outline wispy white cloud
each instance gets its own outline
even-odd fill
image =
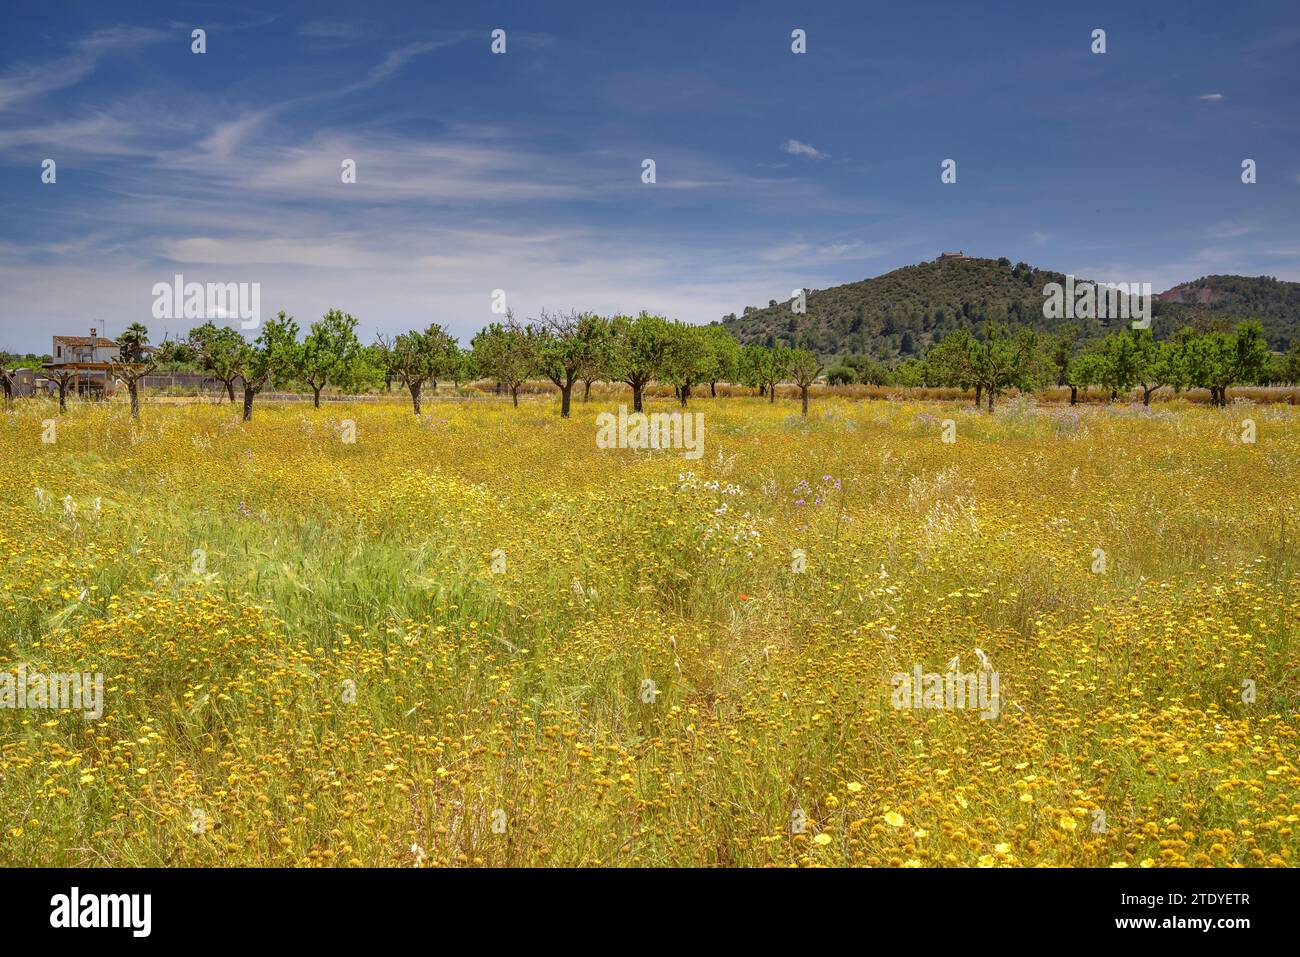
[[[235,119],[216,124],[210,133],[199,142],[199,148],[209,156],[219,159],[225,159],[231,156],[244,140],[268,119],[271,114],[269,109],[246,113]]]
[[[107,113],[95,113],[75,118],[59,119],[40,124],[0,128],[0,154],[30,151],[30,147],[43,147],[45,153],[54,153],[59,159],[87,156],[113,157],[118,156],[152,157],[158,151],[139,130],[120,116]]]
[[[130,50],[169,39],[172,35],[165,31],[149,28],[127,27],[114,27],[95,32],[76,42],[67,54],[41,64],[20,64],[12,67],[0,77],[0,110],[9,110],[52,92],[74,86],[94,72],[103,58],[111,53]]]
[[[767,263],[795,263],[806,264],[839,262],[879,258],[892,252],[898,248],[896,244],[863,242],[858,240],[814,242],[796,239],[762,249],[759,253],[760,260]]]
[[[438,38],[419,41],[404,45],[389,52],[381,62],[370,70],[366,82],[349,88],[348,92],[354,92],[382,82],[395,74],[409,61],[415,57],[434,50],[456,45],[468,39],[470,35],[468,31],[458,31]]]
[[[781,147],[784,152],[792,155],[808,157],[814,159],[823,159],[828,158],[826,154],[812,146],[795,139],[788,139]]]
[[[233,155],[229,149],[217,149],[207,140],[203,151],[191,151],[168,159],[163,165],[190,174],[201,173],[234,196],[260,194],[281,199],[311,199],[348,204],[422,201],[460,206],[545,199],[572,199],[592,195],[600,186],[590,168],[575,157],[575,162],[558,168],[541,160],[530,148],[516,144],[494,144],[456,139],[428,140],[377,134],[358,136],[332,130],[299,145],[284,146],[264,138]],[[221,136],[223,143],[247,132],[247,125],[232,124],[229,132],[222,126],[212,136]],[[340,176],[344,159],[356,161],[357,182],[344,184]]]
[[[1208,102],[1220,102],[1225,99],[1224,95],[1216,92],[1217,93],[1209,93],[1200,95],[1198,99]]]

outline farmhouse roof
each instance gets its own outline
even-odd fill
[[[53,341],[75,347],[116,348],[119,344],[112,340],[102,337],[72,336],[54,336]]]

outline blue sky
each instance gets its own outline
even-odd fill
[[[8,4],[0,46],[0,349],[48,351],[50,335],[147,322],[155,339],[184,332],[189,323],[152,319],[153,285],[181,272],[188,282],[260,282],[263,315],[284,309],[305,325],[333,306],[354,314],[366,338],[439,321],[467,341],[488,320],[494,288],[524,317],[543,309],[648,310],[699,323],[807,288],[859,280],[957,248],[1110,281],[1151,281],[1157,290],[1210,273],[1300,277],[1300,5],[1289,3],[544,3],[331,3],[278,4],[17,2]],[[191,29],[206,29],[207,53],[191,54]],[[1241,184],[1242,159],[1257,161],[1258,183]],[[807,54],[790,52],[792,29],[807,31]],[[943,159],[957,160],[957,183],[939,182]],[[506,30],[507,53],[490,53],[492,29]],[[1106,54],[1090,52],[1092,29],[1106,29]],[[657,183],[641,183],[642,159],[655,159]],[[43,159],[57,161],[57,183],[41,183]],[[356,160],[357,183],[341,183],[340,163]]]

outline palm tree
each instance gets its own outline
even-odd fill
[[[131,402],[131,416],[139,420],[139,384],[143,377],[152,372],[157,363],[147,357],[148,329],[139,322],[134,322],[118,337],[119,358],[110,362],[112,375],[120,377],[126,382]]]
[[[147,328],[139,322],[132,322],[119,337],[117,343],[119,347],[120,361],[125,362],[137,363],[144,361],[144,347],[148,344],[149,336]]]

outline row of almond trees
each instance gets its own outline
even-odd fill
[[[318,407],[324,388],[358,392],[398,381],[409,391],[414,412],[420,414],[424,386],[442,379],[459,383],[488,377],[509,393],[517,407],[520,390],[528,380],[549,379],[561,393],[561,416],[570,416],[574,388],[582,382],[585,402],[595,381],[620,382],[630,387],[635,412],[643,410],[645,388],[654,383],[671,386],[683,406],[703,384],[715,395],[717,382],[749,385],[774,402],[778,383],[793,382],[800,390],[803,414],[807,416],[810,388],[823,370],[816,356],[804,348],[741,346],[723,326],[693,326],[646,313],[608,318],[586,313],[550,314],[519,323],[510,312],[475,335],[468,350],[438,324],[363,345],[356,333],[357,319],[332,309],[304,331],[283,311],[266,323],[252,342],[235,329],[208,322],[192,330],[185,340],[165,341],[159,350],[148,349],[148,329],[135,322],[118,339],[122,355],[112,372],[128,386],[133,416],[139,417],[139,383],[161,363],[195,363],[223,383],[231,403],[242,389],[244,419],[251,419],[255,397],[270,385],[306,385]],[[1046,337],[1025,328],[1013,334],[992,323],[976,334],[959,329],[931,347],[922,360],[911,360],[894,370],[894,384],[954,386],[974,390],[977,407],[985,400],[991,412],[997,396],[1010,389],[1026,390],[1046,385],[1069,386],[1073,405],[1080,389],[1101,385],[1115,397],[1140,386],[1145,405],[1159,389],[1207,388],[1215,405],[1224,405],[1230,385],[1264,381],[1273,360],[1258,322],[1246,321],[1233,330],[1198,334],[1186,328],[1169,340],[1155,342],[1149,330],[1123,330],[1084,346],[1075,332]],[[75,372],[48,372],[58,387],[61,410]],[[10,375],[0,364],[0,385],[11,395]]]
[[[561,416],[570,416],[574,388],[581,382],[585,402],[595,381],[625,383],[631,390],[634,410],[642,412],[645,390],[652,382],[671,386],[684,407],[695,390],[707,384],[714,395],[719,382],[748,385],[775,402],[777,384],[790,381],[799,388],[803,414],[807,416],[810,388],[824,370],[816,355],[805,349],[741,344],[721,325],[694,326],[646,313],[608,318],[588,313],[548,313],[521,323],[510,312],[475,335],[468,350],[438,324],[364,345],[357,339],[355,318],[333,309],[298,341],[298,325],[282,311],[251,346],[237,331],[208,323],[191,333],[189,342],[207,370],[225,382],[233,402],[235,381],[243,383],[246,418],[251,416],[252,400],[269,382],[300,382],[311,388],[317,405],[324,387],[361,391],[385,380],[400,382],[410,393],[413,409],[418,415],[425,384],[491,378],[518,403],[519,392],[528,380],[549,379],[561,393]],[[1259,322],[1248,319],[1234,329],[1198,333],[1185,328],[1170,339],[1156,342],[1150,330],[1125,328],[1096,341],[1082,342],[1076,330],[1049,336],[1025,328],[1013,333],[991,322],[978,331],[957,330],[932,346],[923,359],[905,363],[895,371],[894,384],[953,386],[975,391],[975,403],[992,411],[996,397],[1011,389],[1026,390],[1053,385],[1070,388],[1073,405],[1080,390],[1102,386],[1114,399],[1139,387],[1146,406],[1160,389],[1206,388],[1216,406],[1225,404],[1231,385],[1271,381],[1294,357],[1272,357]]]
[[[639,316],[600,317],[590,313],[544,314],[539,320],[519,324],[508,312],[504,322],[490,324],[473,338],[470,352],[476,372],[502,383],[517,405],[519,389],[529,378],[548,378],[561,392],[561,416],[569,416],[575,384],[584,383],[584,401],[595,381],[621,382],[631,389],[634,411],[643,411],[645,389],[653,382],[670,385],[684,407],[696,389],[707,384],[713,396],[718,382],[747,384],[773,396],[776,383],[790,380],[800,388],[805,416],[807,412],[809,389],[823,369],[816,356],[805,349],[741,347],[729,331],[720,326],[694,326],[642,312]]]
[[[542,313],[540,318],[519,323],[510,312],[475,335],[469,349],[461,349],[454,336],[438,324],[363,344],[356,333],[357,319],[336,309],[304,330],[283,311],[264,324],[252,342],[235,329],[209,322],[193,329],[184,341],[167,341],[143,358],[149,332],[136,323],[121,340],[124,354],[139,353],[114,367],[131,392],[133,413],[138,417],[138,382],[162,363],[196,363],[223,384],[231,403],[242,389],[244,420],[251,420],[255,398],[271,385],[306,385],[318,406],[324,388],[358,391],[397,381],[409,391],[414,413],[420,414],[425,387],[442,379],[459,383],[479,378],[492,378],[518,402],[519,391],[528,380],[549,379],[561,392],[561,416],[570,416],[574,389],[581,381],[585,402],[595,381],[623,382],[631,389],[635,411],[642,411],[645,389],[653,383],[671,385],[683,406],[705,383],[715,395],[717,382],[748,384],[774,399],[776,384],[790,380],[799,387],[806,416],[810,388],[823,369],[818,359],[805,349],[742,347],[722,326],[695,326],[652,315],[603,317],[588,313]]]
[[[1124,329],[1082,345],[1077,330],[1046,337],[1025,328],[1012,335],[995,325],[988,325],[978,337],[962,329],[948,335],[929,350],[921,364],[920,382],[899,384],[953,385],[974,390],[977,406],[984,397],[991,412],[997,395],[1011,388],[1025,390],[1050,385],[1071,388],[1071,404],[1076,404],[1079,391],[1095,386],[1110,390],[1112,400],[1140,388],[1144,406],[1164,387],[1179,392],[1191,388],[1209,389],[1213,405],[1226,405],[1228,389],[1235,384],[1263,383],[1276,377],[1278,365],[1271,354],[1259,322],[1248,319],[1229,331],[1197,333],[1187,327],[1168,340],[1156,341],[1149,329]]]

